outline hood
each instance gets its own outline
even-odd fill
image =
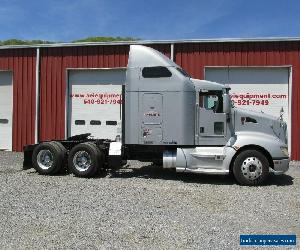
[[[237,107],[233,108],[233,110],[240,114],[242,114],[255,117],[259,119],[263,119],[271,121],[277,120],[278,118],[274,116],[267,114],[261,111],[261,112],[240,108],[235,108]]]
[[[238,131],[253,131],[266,133],[275,136],[279,139],[286,143],[287,143],[287,126],[285,122],[274,116],[261,112],[252,111],[244,109],[238,108],[233,108],[234,112],[235,130]]]

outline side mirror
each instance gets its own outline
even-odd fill
[[[227,94],[223,94],[223,113],[229,114],[230,112],[231,114],[231,100],[229,95]]]

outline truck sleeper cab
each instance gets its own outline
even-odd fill
[[[122,112],[122,132],[120,140],[112,141],[104,138],[100,140],[93,139],[87,134],[74,136],[65,140],[42,142],[38,144],[24,146],[24,168],[34,167],[40,174],[54,174],[67,168],[71,173],[81,177],[90,177],[106,169],[118,168],[125,164],[126,160],[154,161],[162,163],[164,168],[174,168],[178,172],[188,172],[210,174],[227,174],[232,173],[239,184],[244,185],[259,185],[265,182],[270,171],[276,174],[281,174],[288,170],[289,162],[286,133],[287,127],[285,122],[278,118],[261,113],[239,109],[232,107],[230,97],[230,88],[221,84],[191,78],[184,70],[158,51],[141,45],[131,45],[126,75],[126,81],[123,87]]]

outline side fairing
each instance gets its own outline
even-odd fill
[[[177,65],[158,52],[150,48],[135,45],[131,47],[128,66],[126,74],[125,99],[125,144],[131,144],[154,145],[194,145],[195,102],[195,89],[191,80],[176,69]],[[143,67],[155,67],[157,66],[166,67],[171,73],[171,77],[144,78],[142,73]]]

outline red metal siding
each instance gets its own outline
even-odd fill
[[[204,66],[271,66],[292,65],[292,106],[291,115],[292,121],[291,128],[292,126],[291,158],[294,160],[300,160],[300,144],[299,140],[300,136],[300,130],[298,129],[300,121],[300,54],[299,50],[300,46],[300,42],[244,42],[240,43],[194,43],[176,44],[174,53],[176,63],[180,65],[195,78],[204,79]]]
[[[35,49],[9,49],[7,50],[0,50],[0,70],[8,70],[13,72],[13,143],[13,151],[22,151],[24,145],[35,143],[35,112],[36,106],[35,99],[36,85],[35,80],[36,54]]]

